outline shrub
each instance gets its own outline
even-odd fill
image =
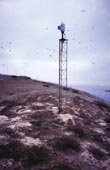
[[[43,84],[44,87],[49,87],[49,84]]]
[[[8,109],[10,109],[10,106],[9,106],[7,107],[6,107],[0,111],[0,115],[3,115],[8,117],[12,117],[16,114]]]
[[[15,75],[12,75],[11,78],[16,79],[19,77]]]
[[[106,119],[105,117],[105,121],[106,123],[110,123],[110,117],[107,117]]]
[[[74,89],[72,89],[72,92],[75,93],[79,93],[78,90]]]
[[[73,166],[61,164],[59,164],[55,166],[51,169],[54,170],[79,170],[81,169],[77,166]]]
[[[46,148],[42,146],[42,147],[35,146],[29,147],[25,146],[17,141],[13,141],[5,145],[0,145],[0,159],[13,159],[17,161],[21,161],[22,163],[25,167],[29,167],[33,166],[37,164],[47,163],[49,159],[49,150]]]
[[[69,130],[74,132],[77,137],[83,138],[87,135],[86,134],[83,127],[82,127],[78,125],[72,126],[74,125],[70,126],[69,125],[68,130]]]
[[[6,127],[4,129],[4,127],[0,129],[0,133],[6,134],[7,135],[13,138],[18,138],[19,136],[19,134],[14,130],[10,128]]]
[[[63,87],[63,90],[69,91],[69,88],[67,87]]]
[[[105,157],[105,153],[97,148],[92,148],[88,150],[90,151],[88,152],[91,152],[94,157],[98,160],[103,160],[107,157]]]
[[[102,101],[95,101],[96,106],[98,106],[101,110],[108,109],[106,110],[110,111],[110,106],[106,103]]]
[[[55,147],[56,147],[60,150],[65,151],[69,149],[71,149],[77,152],[78,151],[80,151],[81,147],[80,149],[80,145],[78,141],[71,136],[62,136],[61,138],[57,138],[55,142]]]
[[[100,143],[101,144],[105,143],[104,142],[100,134],[96,133],[95,132],[92,136],[92,139],[96,142]]]
[[[105,141],[103,145],[103,146],[109,153],[110,155],[110,143],[107,141]]]
[[[109,137],[110,139],[110,127],[108,126],[106,127],[105,128],[105,132],[108,138]]]
[[[35,121],[31,121],[31,125],[32,124],[34,128],[41,127],[42,123],[42,120],[33,120]]]
[[[9,158],[16,159],[14,160],[19,160],[21,157],[23,153],[23,146],[17,141],[13,141],[5,145],[1,144],[3,145],[0,145],[0,159]]]
[[[49,159],[49,150],[46,148],[42,146],[43,147],[32,146],[32,147],[27,149],[25,153],[24,165],[27,166],[33,166],[37,164],[47,163]]]
[[[105,128],[106,132],[110,132],[110,127],[107,127]]]

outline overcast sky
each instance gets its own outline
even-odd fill
[[[41,80],[53,82],[58,82],[58,40],[60,37],[60,33],[57,29],[57,26],[63,21],[66,25],[66,36],[69,42],[68,61],[68,83],[71,84],[101,85],[110,85],[110,0],[43,0],[0,0],[0,73],[9,74],[26,75],[36,79]]]

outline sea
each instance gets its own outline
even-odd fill
[[[72,85],[73,88],[78,89],[82,91],[88,92],[89,93],[104,100],[108,102],[110,102],[110,86],[94,86],[80,85]]]

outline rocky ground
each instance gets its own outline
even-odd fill
[[[36,81],[29,78],[28,77],[6,76],[1,75],[0,78],[0,170],[69,170],[110,170],[110,104],[107,103],[89,94],[73,89],[64,89],[64,94],[67,90],[67,105],[66,107],[64,98],[63,105],[63,111],[60,113],[57,112],[58,100],[58,87],[54,84]]]

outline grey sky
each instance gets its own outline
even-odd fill
[[[110,1],[108,0],[51,0],[0,0],[0,73],[10,74],[25,75],[42,80],[54,82],[58,83],[58,40],[60,37],[60,33],[57,29],[57,26],[63,21],[66,25],[66,35],[69,40],[68,67],[68,78],[69,84],[110,85],[110,50],[109,46],[110,42]]]

